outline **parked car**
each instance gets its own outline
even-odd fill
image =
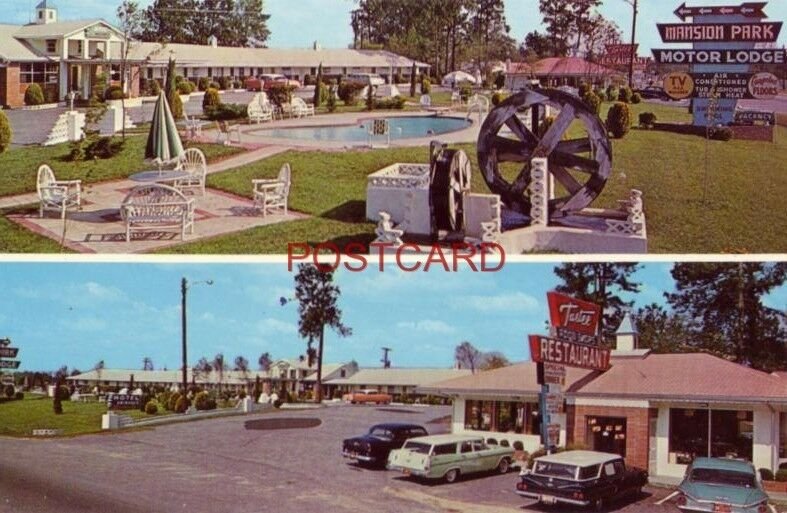
[[[555,504],[562,503],[580,506],[591,506],[597,510],[603,509],[605,505],[628,494],[638,494],[649,478],[647,472],[641,469],[626,466],[621,455],[594,451],[577,450],[557,453],[536,458],[532,467],[523,469],[515,491],[521,496],[537,500],[544,504]]]
[[[244,84],[245,90],[250,91],[259,92],[263,90],[263,80],[258,77],[250,77],[245,80]]]
[[[724,513],[765,513],[769,511],[768,496],[762,489],[752,464],[742,460],[700,457],[694,460],[688,467],[684,478],[678,488],[677,507],[684,511]]]
[[[462,475],[495,470],[504,474],[509,470],[514,452],[512,448],[495,445],[487,445],[481,437],[462,435],[445,434],[414,438],[407,440],[401,449],[392,450],[388,458],[387,469],[400,471],[404,474],[430,479],[442,479],[449,484],[455,481]]]
[[[360,463],[385,465],[391,450],[400,448],[410,438],[427,436],[429,434],[424,427],[415,424],[399,423],[385,423],[375,425],[370,428],[369,432],[363,435],[343,440],[342,447],[342,453],[343,457],[358,461]]]
[[[245,80],[244,86],[247,91],[267,91],[271,85],[276,84],[290,85],[293,86],[297,89],[302,86],[298,80],[290,79],[283,75],[279,74],[263,74],[256,77],[250,77]]]
[[[359,403],[390,404],[392,400],[392,396],[388,394],[379,392],[377,389],[362,389],[345,395],[344,397],[345,401],[355,404]]]
[[[665,101],[674,101],[665,91],[662,87],[658,86],[648,86],[641,89],[639,89],[633,91],[640,94],[641,98],[646,99],[653,99]]]
[[[346,80],[349,81],[359,82],[367,85],[371,81],[372,86],[377,86],[384,85],[385,81],[379,74],[373,73],[356,73],[347,75]]]

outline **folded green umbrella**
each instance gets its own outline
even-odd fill
[[[163,91],[161,91],[156,101],[152,120],[145,151],[145,158],[151,160],[157,164],[160,170],[162,165],[176,160],[184,151],[177,128],[176,124]]]

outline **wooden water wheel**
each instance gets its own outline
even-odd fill
[[[430,146],[431,159],[431,170],[430,201],[433,231],[445,230],[451,232],[463,230],[463,194],[470,190],[471,168],[470,162],[464,151],[447,149],[445,144],[433,142]]]
[[[508,98],[491,111],[481,128],[477,144],[479,167],[490,190],[499,196],[508,208],[530,217],[530,201],[527,190],[530,184],[530,160],[536,157],[547,157],[549,174],[563,187],[564,192],[550,201],[550,219],[565,217],[586,207],[600,194],[611,172],[612,154],[606,129],[600,119],[576,96],[555,89],[522,91]],[[550,126],[544,130],[538,131],[539,118],[547,105],[560,111]],[[514,180],[510,182],[501,174],[500,164],[506,162],[522,163],[523,167]],[[567,139],[565,135],[575,119],[582,123],[586,137]],[[533,130],[527,128],[520,116],[529,108]],[[507,127],[511,134],[500,134],[502,127]]]

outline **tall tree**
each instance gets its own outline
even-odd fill
[[[220,392],[222,390],[223,382],[224,372],[228,367],[224,357],[223,353],[217,353],[214,357],[211,363],[211,368],[215,371],[218,382],[218,387]]]
[[[787,363],[785,348],[787,318],[783,311],[770,308],[763,303],[764,296],[785,283],[787,263],[740,262],[736,263],[676,263],[671,272],[675,282],[676,292],[667,295],[668,301],[673,308],[689,320],[689,329],[702,346],[727,356],[737,362],[765,370],[783,369]]]
[[[196,382],[197,379],[207,379],[212,371],[212,367],[210,362],[204,356],[199,359],[197,363],[193,368],[193,378]]]
[[[301,337],[318,341],[317,356],[317,374],[315,386],[315,401],[320,404],[322,397],[322,368],[325,328],[327,326],[343,337],[351,335],[351,329],[342,323],[342,312],[338,305],[338,300],[341,294],[340,289],[334,281],[334,275],[332,271],[321,269],[313,265],[299,265],[298,271],[295,277],[295,298],[298,302],[299,324],[299,333]]]
[[[273,360],[269,352],[263,352],[258,359],[258,363],[260,370],[266,372],[270,371],[271,366],[273,362]]]
[[[249,362],[249,360],[241,355],[238,355],[234,360],[234,370],[240,372],[243,380],[246,382],[246,386],[248,386]]]
[[[674,312],[668,311],[656,303],[653,303],[637,310],[632,317],[639,335],[640,348],[649,348],[656,353],[672,353],[685,352],[691,349],[692,342],[691,335],[688,331],[685,320]]]
[[[525,36],[524,40],[519,49],[520,56],[526,60],[537,60],[557,55],[552,38],[537,31],[532,31]]]
[[[480,363],[481,353],[473,344],[468,341],[463,341],[455,347],[455,360],[460,368],[469,368],[473,374]]]
[[[319,108],[321,104],[321,90],[323,86],[322,83],[322,62],[320,62],[318,67],[313,98],[313,104],[315,109]]]
[[[124,121],[122,127],[122,138],[125,139],[126,133],[126,127],[125,123],[126,115],[125,99],[127,94],[127,84],[139,79],[139,74],[140,66],[133,67],[129,66],[129,57],[132,45],[132,36],[143,31],[145,20],[144,12],[140,9],[137,1],[133,0],[123,0],[116,12],[117,17],[119,21],[119,28],[123,32],[124,40],[121,51],[120,62],[120,87],[124,94],[121,100],[121,114]]]
[[[499,352],[493,351],[494,352],[483,353],[481,359],[482,360],[479,366],[480,369],[485,371],[505,367],[510,365],[509,361],[503,354]]]
[[[579,299],[588,301],[601,305],[603,314],[601,321],[600,332],[605,340],[610,339],[622,320],[625,310],[633,305],[633,301],[626,302],[619,295],[624,292],[638,292],[640,284],[631,280],[632,275],[637,269],[638,265],[631,263],[564,263],[554,269],[555,274],[564,282],[557,287],[557,291],[571,295]]]
[[[147,356],[143,358],[143,370],[147,371],[151,371],[155,369],[154,368],[153,362],[151,357]]]
[[[574,16],[572,8],[573,0],[539,0],[539,9],[543,17],[543,22],[546,26],[546,31],[552,42],[552,48],[556,56],[566,56],[570,47],[570,42],[573,34],[574,22]]]

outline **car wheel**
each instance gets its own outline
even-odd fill
[[[502,474],[506,474],[509,470],[510,466],[510,461],[506,458],[502,458],[504,459],[501,459],[497,467],[497,469],[498,473]]]
[[[446,483],[454,483],[458,478],[460,473],[458,469],[451,469],[444,475],[444,479]]]

